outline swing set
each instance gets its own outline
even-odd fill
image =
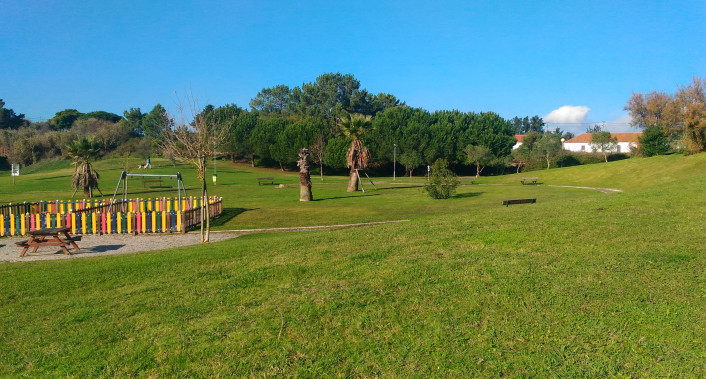
[[[113,195],[110,207],[107,212],[111,212],[113,204],[115,204],[118,191],[122,185],[122,193],[121,204],[125,204],[127,201],[128,177],[141,177],[174,178],[177,180],[178,201],[178,211],[182,211],[182,191],[183,193],[183,197],[187,196],[185,187],[180,172],[177,172],[176,175],[158,174],[130,174],[123,170]]]

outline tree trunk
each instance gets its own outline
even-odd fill
[[[481,164],[477,164],[476,169],[477,169],[475,178],[478,179],[480,175],[481,170],[480,165]]]
[[[201,214],[201,242],[205,243],[209,242],[210,232],[210,225],[208,221],[209,217],[208,201],[206,179],[206,159],[205,155],[201,157],[200,162],[202,166],[200,169],[201,173],[202,189]]]
[[[305,148],[302,148],[299,153],[299,159],[298,164],[300,171],[300,201],[305,202],[312,201],[313,199],[311,188],[310,168],[309,157],[309,150]]]
[[[255,167],[254,162],[254,156],[251,156],[250,159],[251,163],[251,167],[253,168]]]
[[[322,183],[324,181],[323,170],[323,161],[321,161],[320,166],[320,175]]]
[[[279,162],[280,167],[281,171],[285,171],[284,170],[282,162]]]
[[[358,191],[358,179],[356,171],[352,168],[351,169],[349,175],[349,181],[347,189],[347,192],[353,192]]]

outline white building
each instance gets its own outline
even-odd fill
[[[611,137],[616,138],[618,144],[617,149],[613,152],[620,153],[630,153],[638,144],[638,139],[641,133],[611,133]],[[564,144],[564,149],[569,151],[578,152],[593,152],[592,146],[590,145],[591,135],[590,133],[585,133],[565,141]],[[600,148],[597,152],[601,152]]]
[[[514,136],[516,140],[516,144],[513,146],[513,150],[519,148],[522,144],[523,139],[525,135],[518,134],[514,135]]]

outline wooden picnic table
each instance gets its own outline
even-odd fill
[[[59,246],[66,256],[71,254],[67,247],[71,246],[78,251],[81,251],[76,242],[81,240],[81,236],[75,236],[73,237],[69,234],[70,228],[64,227],[62,228],[44,228],[28,232],[29,238],[28,240],[21,241],[16,243],[17,246],[23,247],[20,257],[24,256],[29,248],[33,247],[33,253],[36,252],[39,247],[50,246]]]

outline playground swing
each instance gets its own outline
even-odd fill
[[[177,182],[178,200],[178,210],[182,211],[182,190],[183,192],[183,197],[186,197],[186,190],[180,172],[177,172],[176,175],[150,174],[130,174],[123,170],[113,195],[111,203],[107,212],[111,212],[113,204],[115,204],[118,191],[122,183],[123,190],[122,195],[121,204],[123,208],[127,201],[127,197],[128,177],[157,177],[176,178]]]

